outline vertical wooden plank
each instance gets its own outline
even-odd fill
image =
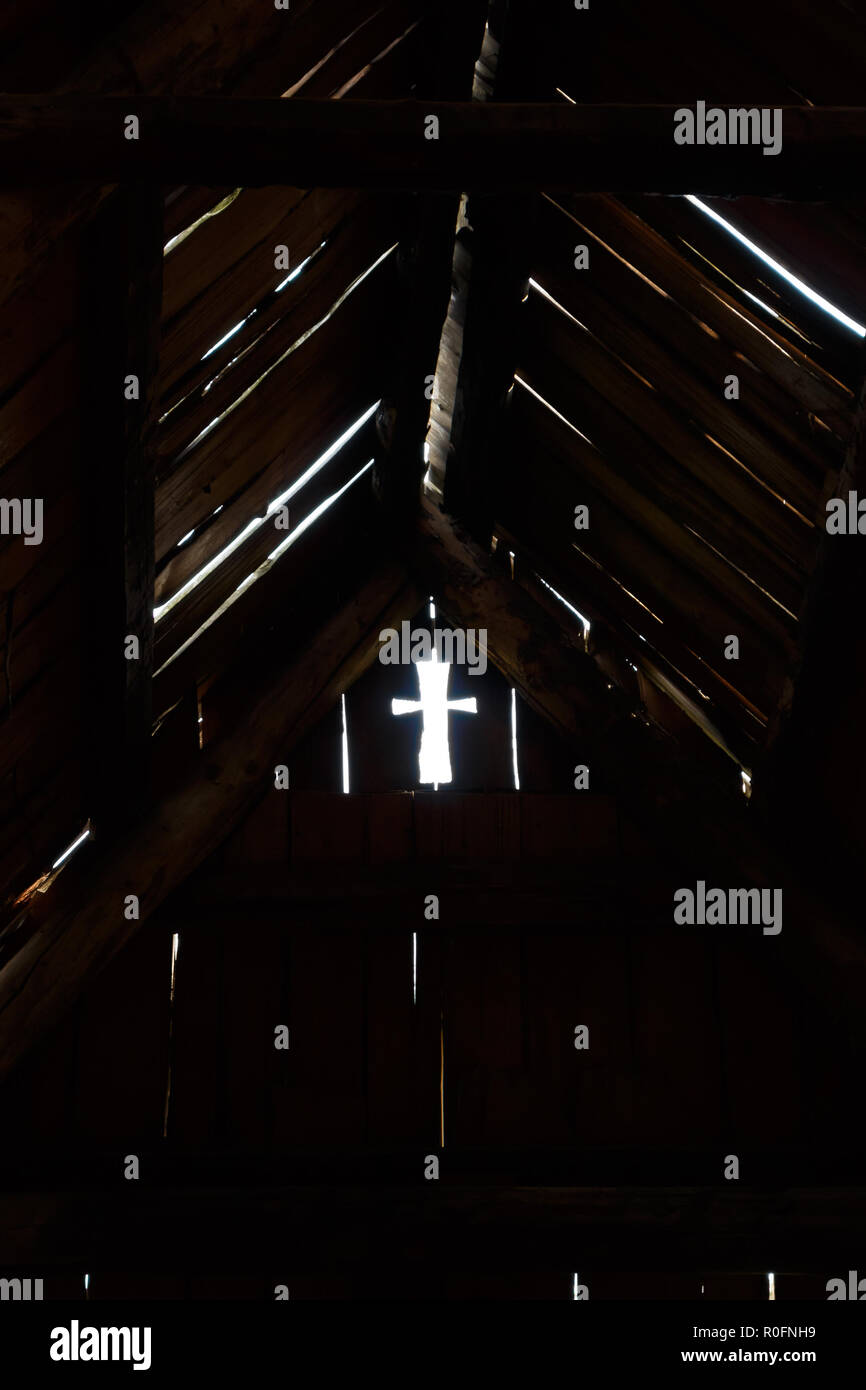
[[[523,1065],[520,962],[520,932],[515,928],[490,931],[471,931],[449,934],[446,947],[444,1024],[447,1043],[447,1074],[446,1129],[451,1143],[462,1146],[489,1145],[519,1145],[525,1141],[528,1100],[527,1076]]]
[[[417,794],[415,799],[417,858],[422,859],[443,859],[457,861],[495,860],[508,862],[520,854],[520,832],[519,799],[510,793],[465,794],[441,791]]]
[[[533,929],[524,934],[524,963],[527,1019],[526,1029],[532,1139],[539,1144],[567,1144],[603,1148],[635,1141],[633,1117],[636,1094],[630,1015],[628,948],[625,939],[598,932],[576,934]],[[588,1041],[588,1047],[575,1047],[575,1042]],[[589,1033],[575,1033],[585,1027]]]
[[[289,1004],[290,1050],[286,1085],[274,1094],[274,1143],[281,1148],[312,1148],[333,1145],[359,1145],[364,1142],[366,1126],[365,1086],[367,1069],[365,1019],[366,968],[363,934],[354,929],[323,932],[315,926],[293,925],[290,934],[290,975]]]
[[[568,746],[518,693],[516,704],[517,754],[521,792],[548,793],[571,793],[574,789],[574,766],[579,760]]]
[[[172,1143],[185,1148],[215,1147],[222,1125],[222,1100],[225,1075],[222,1026],[223,1018],[223,925],[214,922],[179,931],[180,940],[176,965],[173,1028],[172,1090],[168,1122],[168,1138]]]
[[[710,940],[705,936],[663,929],[637,932],[633,939],[634,1020],[637,1088],[634,1111],[636,1134],[642,1141],[665,1147],[705,1148],[719,1141],[721,1133],[721,1065],[719,1032],[715,1013]],[[721,1182],[722,1158],[720,1153],[718,1171]]]
[[[537,930],[525,933],[523,966],[526,1016],[525,1039],[530,1098],[529,1125],[532,1141],[540,1146],[577,1143],[579,1136],[576,1100],[581,1056],[574,1048],[574,1027],[582,1021],[574,996],[574,983],[579,977],[578,941],[574,936],[547,930]]]
[[[292,862],[359,861],[363,859],[366,840],[366,802],[364,796],[303,793],[296,795],[291,792],[291,845],[290,858]]]
[[[769,964],[775,939],[756,935],[745,941],[732,934],[718,943],[720,1009],[724,1020],[724,1051],[732,1144],[765,1146],[795,1142],[800,1137],[805,1119],[800,1073],[798,1014],[788,979]],[[730,934],[745,929],[728,928]]]
[[[342,775],[341,736],[342,718],[339,700],[292,752],[289,765],[291,789],[295,792],[313,791],[320,792],[341,792],[343,788]]]
[[[157,920],[147,924],[111,962],[82,1000],[75,1087],[75,1130],[78,1140],[86,1145],[138,1143],[154,1146],[162,1139],[169,1050],[169,1015],[171,960],[171,935]]]
[[[413,992],[413,931],[369,930],[366,934],[368,958],[368,985],[366,1017],[368,1070],[369,1144],[410,1150],[420,1176],[424,1154],[438,1151],[440,1138],[440,941],[434,933],[424,932],[419,923],[416,932],[417,985]]]
[[[520,797],[520,811],[522,846],[527,859],[597,864],[616,857],[619,850],[617,812],[615,798],[586,791],[574,790],[571,795],[558,796],[528,793]]]
[[[410,861],[414,856],[414,796],[408,792],[367,797],[368,855],[371,864],[384,864]]]
[[[47,1147],[66,1143],[72,1126],[79,1014],[77,1007],[19,1066],[0,1088],[0,1121],[7,1155],[44,1152]]]
[[[218,860],[224,868],[251,866],[268,866],[287,865],[289,857],[289,820],[290,792],[275,788],[272,784],[263,798],[219,849]]]
[[[224,935],[226,1110],[226,1143],[236,1150],[262,1152],[269,1142],[273,1119],[273,1087],[280,1084],[291,1052],[292,1034],[291,1019],[284,1015],[281,973],[283,928],[272,920],[245,921],[242,909],[232,919]],[[280,1024],[289,1027],[289,1052],[275,1048],[275,1030]]]

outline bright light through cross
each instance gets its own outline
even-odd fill
[[[414,663],[418,674],[420,697],[418,701],[399,699],[392,699],[392,715],[422,713],[422,729],[419,756],[419,779],[422,784],[433,784],[434,788],[452,781],[448,734],[448,712],[477,713],[477,702],[474,697],[449,701],[447,696],[451,664],[440,662],[434,648],[432,661]]]

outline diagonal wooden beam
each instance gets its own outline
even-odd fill
[[[274,785],[273,768],[377,657],[379,630],[417,609],[423,599],[400,564],[385,561],[290,666],[264,690],[239,729],[207,746],[194,773],[123,839],[96,849],[92,863],[73,863],[41,900],[36,899],[26,927],[28,938],[0,971],[0,1076],[5,1075],[36,1038],[72,1004],[84,986],[132,936],[139,926]],[[123,910],[128,894],[138,897],[139,919],[129,921]]]
[[[336,186],[449,191],[551,190],[720,194],[749,193],[814,201],[858,192],[860,160],[866,139],[866,107],[782,107],[782,147],[769,157],[761,144],[677,144],[674,139],[677,105],[600,105],[395,101],[327,101],[21,94],[0,95],[0,181],[7,187],[83,180],[120,181],[144,179],[220,185],[286,183],[299,187]],[[128,116],[138,118],[138,138],[126,138]]]

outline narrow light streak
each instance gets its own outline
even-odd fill
[[[343,793],[348,794],[350,790],[349,771],[349,752],[345,693],[341,693],[341,739]]]
[[[60,856],[52,865],[52,870],[59,868],[89,837],[91,833],[91,829],[89,825],[64,852]]]
[[[529,287],[539,293],[566,317],[583,330],[587,332],[586,326],[556,299],[538,282],[530,277],[528,283]]]
[[[550,403],[519,376],[515,375],[514,380],[541,403],[544,407],[552,413],[573,432],[583,439],[590,447],[595,448],[594,442],[580,430]]]
[[[820,308],[859,336],[866,337],[866,328],[834,305],[753,242],[717,212],[693,195],[684,195],[690,203],[721,226],[761,261],[779,275],[788,283]]]
[[[181,586],[171,598],[154,609],[154,621],[158,622],[173,608],[190,594],[203,580],[223,563],[243,542],[247,537],[264,524],[266,520],[284,505],[318,473],[363,426],[376,410],[379,402],[375,402],[288,488],[269,503],[263,516],[253,518],[231,541]]]
[[[412,933],[412,959],[413,981],[413,1005],[417,1004],[417,964],[418,960],[417,937],[417,931]]]
[[[290,272],[288,276],[276,286],[273,292],[276,294],[281,292],[291,283],[301,275],[315,255],[325,247],[327,241],[323,241],[311,254],[302,260],[296,268]]]
[[[373,467],[374,460],[370,459],[363,467],[336,492],[325,499],[305,518],[298,525],[282,543],[267,556],[268,562],[276,559],[290,547],[308,528],[362,476]]]
[[[332,318],[349,297],[387,258],[396,248],[399,243],[394,243],[348,286],[326,313],[281,354],[216,417],[185,445],[174,460],[175,465],[186,457],[206,436],[211,430],[227,418],[284,362],[297,351],[322,327]]]
[[[584,637],[587,638],[589,634],[591,626],[590,621],[560,593],[551,585],[538,574],[537,577],[544,587],[548,589],[554,596],[561,603],[579,620],[583,627]]]
[[[243,318],[233,327],[226,333],[203,354],[200,361],[204,361],[213,353],[232,338],[255,314],[257,311],[255,308]]]
[[[229,207],[243,191],[239,186],[214,206],[208,210],[186,228],[169,240],[163,247],[163,255],[166,256],[186,239],[203,224]]]
[[[516,688],[511,688],[511,740],[513,775],[514,789],[520,790],[517,739],[517,717]]]
[[[266,558],[254,573],[248,576],[236,589],[206,620],[163,664],[155,674],[157,676],[167,669],[200,635],[214,624],[233,604],[240,593],[268,571],[274,561],[300,537],[319,516],[335,502],[362,476],[372,468],[374,460],[370,459],[364,467],[339,490],[327,498],[295,528],[281,545]]]

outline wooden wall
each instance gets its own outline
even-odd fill
[[[685,933],[671,926],[657,861],[637,851],[610,798],[591,794],[321,793],[273,793],[189,888],[110,966],[58,1034],[7,1086],[2,1102],[6,1181],[57,1182],[57,1174],[116,1188],[129,1152],[142,1159],[142,1185],[334,1181],[390,1186],[421,1183],[427,1155],[440,1158],[442,1184],[722,1186],[723,1156],[738,1153],[745,1185],[761,1187],[844,1181],[856,1168],[845,1103],[855,1076],[829,1006],[819,1018],[772,965],[772,940],[734,929]],[[416,1264],[408,1271],[332,1269],[321,1251],[315,1269],[288,1264],[293,1298],[571,1298],[571,1271],[464,1271]],[[164,1270],[134,1271],[134,1255],[92,1267],[90,1297],[271,1297],[278,1269],[201,1270],[193,1253],[173,1251]],[[643,1272],[582,1269],[595,1298],[693,1297],[767,1297],[763,1272],[673,1271],[658,1283]],[[818,1278],[782,1268],[776,1296],[824,1297]],[[525,905],[525,919],[496,925],[497,906],[510,897]],[[439,922],[423,920],[426,893],[440,895]],[[172,934],[180,936],[173,1002],[170,998]],[[590,1027],[589,1051],[574,1050],[576,1025]],[[274,1027],[290,1028],[289,1051],[274,1050]],[[75,1284],[66,1259],[53,1297]],[[413,1000],[413,932],[417,933],[417,997]]]

